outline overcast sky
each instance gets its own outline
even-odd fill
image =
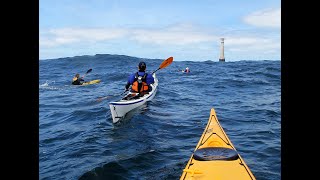
[[[250,60],[281,60],[281,0],[275,0],[171,0],[64,0],[60,1],[54,0],[39,0],[39,16],[40,21],[39,28],[40,32],[39,37],[40,47],[39,52],[40,59],[48,59],[84,55],[107,54],[117,54],[145,58],[165,59],[172,56],[178,61],[190,60],[195,61],[202,61],[209,60],[218,61],[220,52],[220,37],[225,38],[225,61]]]

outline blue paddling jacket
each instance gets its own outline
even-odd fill
[[[154,79],[152,75],[143,71],[139,71],[135,73],[130,75],[127,82],[126,87],[127,90],[131,84],[132,86],[132,88],[131,88],[133,92],[147,92],[151,91],[151,87],[149,85],[153,83],[154,83]],[[140,76],[142,82],[140,82],[140,86],[138,80]]]

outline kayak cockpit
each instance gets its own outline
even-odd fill
[[[131,100],[140,99],[141,97],[145,97],[144,96],[149,94],[149,92],[144,92],[142,93],[130,93],[121,99],[122,100]]]

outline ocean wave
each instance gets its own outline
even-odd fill
[[[211,61],[202,62],[194,61],[175,61],[169,66],[156,72],[159,82],[158,91],[154,99],[143,106],[131,112],[124,120],[117,124],[113,124],[108,102],[120,99],[129,75],[137,70],[137,63],[141,60],[145,61],[150,72],[158,68],[163,60],[155,59],[133,58],[127,56],[97,55],[92,56],[65,58],[40,62],[39,87],[39,175],[40,179],[90,179],[110,177],[125,179],[179,179],[183,169],[191,155],[208,121],[210,109],[215,108],[219,120],[232,142],[254,174],[259,179],[280,179],[281,168],[273,165],[280,162],[281,158],[281,83],[280,61],[245,61],[220,63]],[[94,70],[85,78],[92,79],[102,79],[101,83],[84,87],[70,85],[70,80],[76,72],[84,72],[90,68]],[[177,69],[188,67],[192,70],[189,74],[177,72]],[[103,96],[111,96],[101,101],[95,101]]]

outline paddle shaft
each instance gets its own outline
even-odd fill
[[[158,69],[152,72],[152,74],[153,74],[160,69],[162,68],[158,68]]]
[[[81,77],[83,78],[89,73],[93,70],[91,69],[90,69]]]
[[[172,63],[173,59],[173,57],[170,57],[168,58],[161,63],[158,69],[152,72],[152,74],[153,74],[160,69],[162,69],[168,66]]]

